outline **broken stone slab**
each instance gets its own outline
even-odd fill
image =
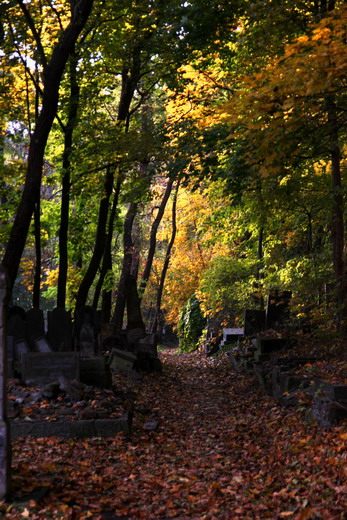
[[[312,403],[311,409],[308,414],[308,418],[316,421],[319,427],[324,428],[328,428],[339,423],[341,419],[347,418],[347,408],[339,406],[339,403],[332,400],[325,396],[315,396]]]
[[[126,371],[133,368],[134,364],[137,359],[137,357],[134,353],[113,348],[111,352],[109,359],[109,365],[112,369],[122,371]]]
[[[106,437],[110,437],[120,432],[131,433],[132,423],[132,415],[128,413],[116,419],[100,419],[90,420],[68,421],[45,421],[21,422],[13,421],[10,426],[11,438],[16,439],[23,437],[30,436],[38,438],[51,437],[51,436],[63,438],[79,438]]]
[[[38,352],[31,352],[22,354],[20,366],[21,377],[25,385],[29,385],[38,386],[43,385],[57,381],[61,376],[68,380],[79,380],[79,354],[75,352],[48,352],[44,353]]]
[[[312,378],[308,378],[294,375],[283,372],[279,373],[279,385],[282,392],[290,392],[301,389],[305,389],[309,387],[313,382]]]
[[[333,401],[335,401],[343,403],[347,403],[347,384],[332,384],[328,383],[323,380],[319,379],[315,381],[315,388],[314,388],[316,395],[322,395]]]

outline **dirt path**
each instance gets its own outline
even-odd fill
[[[252,519],[347,520],[347,436],[345,426],[337,427],[326,433],[303,421],[302,410],[282,408],[260,391],[252,379],[233,373],[226,359],[208,360],[200,354],[182,355],[168,349],[161,354],[164,366],[164,374],[146,376],[143,381],[134,416],[134,433],[129,440],[121,435],[111,439],[97,439],[78,441],[60,441],[56,439],[26,439],[25,444],[16,441],[13,460],[15,485],[30,490],[39,486],[48,486],[48,496],[39,502],[12,508],[3,516],[10,519],[28,518],[101,519],[116,520],[135,519],[161,520],[172,519]],[[149,430],[156,421],[159,425],[155,431]]]

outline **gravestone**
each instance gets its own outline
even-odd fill
[[[49,345],[53,351],[72,351],[72,328],[71,313],[63,308],[59,307],[47,312],[47,321],[48,329],[46,339]]]
[[[114,348],[111,352],[108,362],[110,367],[115,370],[122,371],[126,371],[132,369],[137,359],[137,356],[131,352],[125,351],[118,349]]]
[[[48,384],[59,380],[60,376],[70,380],[79,379],[79,354],[75,352],[49,352],[45,353],[37,352],[30,352],[23,355],[21,359],[21,376],[24,384],[38,386]]]
[[[30,349],[39,352],[49,352],[52,350],[47,342],[45,338],[44,315],[41,309],[32,308],[26,312],[26,322],[28,338]]]
[[[240,337],[243,337],[244,333],[244,329],[242,328],[223,328],[223,338],[221,342],[220,347],[223,347],[227,345],[230,345],[237,342]]]
[[[283,324],[285,320],[289,318],[289,306],[292,295],[291,291],[274,291],[269,294],[267,299],[266,314],[266,328],[275,328],[279,325]]]
[[[94,357],[97,355],[100,345],[100,336],[101,326],[99,313],[89,306],[84,306],[76,310],[74,332],[74,337],[76,348],[80,353],[81,357]]]
[[[4,300],[6,295],[6,275],[3,267],[0,264],[0,499],[4,498],[7,494],[9,490],[10,478],[11,452],[10,443],[10,435],[6,412],[6,362],[6,345]]]
[[[246,309],[244,313],[244,336],[254,336],[266,329],[266,314],[264,310]]]
[[[11,347],[13,354],[14,360],[20,362],[22,355],[30,351],[29,343],[28,339],[26,322],[22,314],[17,312],[11,313],[10,309],[7,325],[7,342]],[[25,312],[24,315],[25,318]]]

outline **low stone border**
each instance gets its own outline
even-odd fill
[[[17,439],[21,437],[32,436],[37,438],[53,436],[64,438],[77,438],[110,437],[120,432],[130,434],[132,427],[132,413],[127,413],[117,419],[100,419],[72,421],[49,421],[17,422],[13,421],[10,425],[10,433],[12,440]]]

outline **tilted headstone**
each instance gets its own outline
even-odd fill
[[[6,410],[6,349],[5,318],[4,301],[6,294],[6,275],[3,267],[0,264],[0,499],[4,498],[7,494],[9,490],[10,478],[11,453],[9,427],[7,419]]]
[[[267,299],[266,316],[266,328],[274,328],[278,325],[281,325],[289,316],[289,306],[292,295],[291,291],[274,291],[269,294]]]
[[[265,311],[261,310],[250,309],[246,309],[244,313],[244,336],[253,336],[257,334],[266,328],[266,315]]]
[[[137,360],[137,356],[132,353],[127,351],[123,351],[119,349],[112,349],[108,362],[110,367],[115,370],[126,371],[133,368],[134,364]]]
[[[72,351],[72,326],[71,313],[63,308],[59,308],[59,307],[47,312],[47,321],[48,329],[46,339],[49,345],[53,351]]]
[[[94,357],[97,355],[100,345],[100,336],[101,326],[99,313],[89,306],[85,306],[76,310],[75,318],[74,337],[77,349],[82,357]]]

